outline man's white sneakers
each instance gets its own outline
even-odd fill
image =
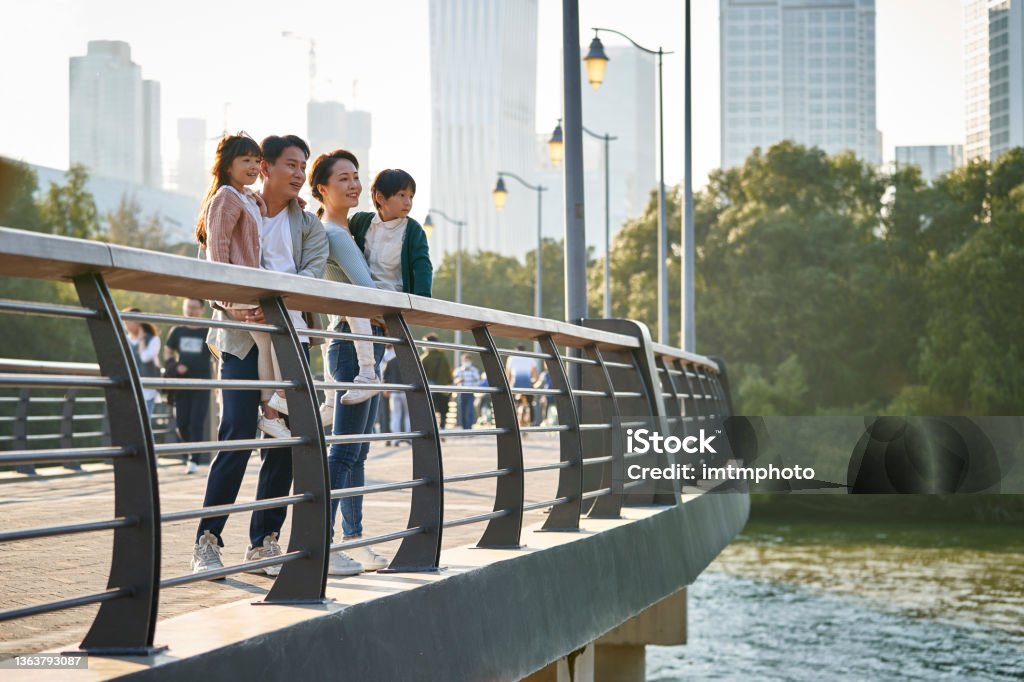
[[[218,543],[217,538],[209,531],[205,531],[194,546],[191,562],[191,569],[193,574],[222,568],[225,567],[221,558],[221,548]]]
[[[264,537],[262,545],[258,547],[250,547],[245,551],[244,561],[249,562],[281,556],[283,553],[278,541],[278,533],[274,532]],[[277,576],[281,570],[281,564],[252,569],[248,572],[257,573],[264,573],[269,576]]]

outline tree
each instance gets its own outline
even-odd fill
[[[107,223],[106,237],[111,243],[146,249],[164,251],[167,245],[163,228],[158,215],[152,215],[143,222],[140,219],[142,210],[134,196],[124,194],[121,199],[116,209],[107,213],[106,219]]]
[[[94,198],[85,188],[88,180],[88,173],[83,166],[75,164],[66,172],[67,184],[60,186],[52,182],[40,207],[43,220],[51,233],[63,236],[87,239],[97,238],[100,234],[100,225]]]
[[[18,161],[0,157],[0,226],[28,230],[38,231],[45,228],[34,196],[38,188],[38,180],[34,171],[25,163]]]

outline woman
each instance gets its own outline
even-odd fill
[[[336,150],[320,156],[314,161],[310,174],[312,196],[322,204],[317,213],[323,222],[330,246],[330,254],[325,272],[325,279],[375,288],[366,261],[349,232],[349,211],[357,206],[362,189],[356,156],[345,150]],[[334,435],[368,434],[372,432],[381,395],[374,391],[368,400],[354,403],[332,395],[320,412],[324,418],[332,417]],[[365,463],[370,443],[352,443],[331,445],[328,461],[332,489],[359,487],[365,484]],[[359,375],[361,349],[351,340],[333,339],[327,347],[324,373],[330,373],[336,382],[353,382]],[[330,557],[329,571],[330,575],[355,575],[364,570],[371,571],[385,568],[389,562],[369,546],[355,549],[351,553],[335,552]],[[362,537],[362,495],[333,501],[331,512],[332,532],[339,505],[342,512],[343,541],[352,541]],[[330,328],[347,333],[351,331],[350,319],[331,315]],[[373,361],[378,372],[384,349],[381,344],[372,344]],[[379,337],[384,333],[381,324],[373,323],[369,333]]]
[[[144,322],[124,321],[125,329],[141,377],[146,378],[159,377],[161,373],[158,362],[161,344],[158,332],[154,325]],[[152,416],[158,391],[151,388],[143,388],[143,395],[148,415]],[[139,313],[141,309],[134,307],[125,308],[122,312]]]

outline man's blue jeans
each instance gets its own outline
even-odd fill
[[[218,441],[251,439],[256,437],[260,395],[258,390],[223,390],[222,395],[223,408],[218,435]],[[235,503],[251,453],[249,449],[219,452],[211,465],[203,507]],[[261,449],[262,464],[259,473],[256,500],[288,496],[292,482],[291,448]],[[286,518],[287,507],[253,511],[250,524],[250,546],[261,546],[265,536],[280,531]],[[254,345],[245,358],[240,359],[228,353],[222,353],[220,379],[258,380],[258,350]],[[201,519],[197,533],[197,541],[207,529],[216,536],[219,544],[223,546],[221,535],[228,516]],[[304,349],[308,357],[308,346],[303,344]]]
[[[363,486],[365,482],[365,463],[369,449],[369,443],[332,444],[328,457],[331,489],[338,489]],[[342,392],[338,391],[336,398],[333,435],[372,434],[380,399],[379,394],[364,402],[353,405],[341,405]],[[360,371],[353,342],[348,340],[336,339],[331,342],[328,353],[329,370],[336,382],[351,382]],[[334,538],[334,525],[340,501],[344,537],[362,536],[362,509],[363,499],[361,495],[331,501],[331,537]],[[380,364],[384,351],[384,345],[374,343],[374,355],[377,374],[380,375]],[[348,323],[343,321],[335,330],[343,332],[351,332]],[[377,336],[383,335],[383,331],[375,325],[372,332]]]

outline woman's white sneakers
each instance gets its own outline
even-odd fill
[[[354,559],[344,552],[336,552],[331,554],[329,559],[328,574],[334,576],[351,576],[360,574],[364,569],[362,564]]]
[[[375,571],[383,569],[389,565],[389,561],[385,557],[374,551],[372,547],[367,546],[350,550],[351,556],[362,565],[365,571]]]

